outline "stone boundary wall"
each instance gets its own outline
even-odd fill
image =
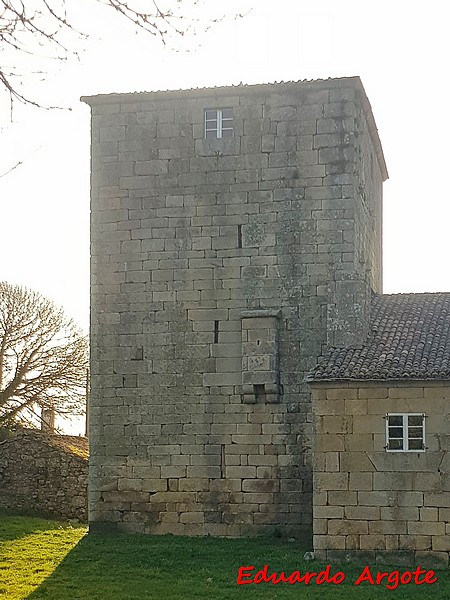
[[[331,383],[313,386],[313,407],[315,430],[315,467],[313,500],[314,532],[314,546],[317,557],[326,560],[347,558],[358,555],[361,560],[375,560],[383,562],[448,565],[450,546],[450,458],[448,451],[448,404],[450,400],[450,385],[444,383],[372,384],[338,384]],[[386,440],[386,413],[425,413],[425,452],[387,452],[385,448]]]
[[[87,520],[87,483],[88,473],[87,438],[44,434],[40,431],[28,429],[18,429],[10,432],[0,431],[0,509],[27,514],[47,516],[59,519]]]

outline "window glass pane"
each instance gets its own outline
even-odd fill
[[[233,117],[233,112],[231,108],[224,108],[226,109],[222,109],[222,115],[223,119],[232,119]]]
[[[228,138],[232,137],[232,129],[227,129],[222,131],[222,137],[224,138]]]
[[[389,427],[389,438],[403,438],[403,428],[401,427]]]
[[[409,449],[412,450],[423,450],[423,440],[421,439],[409,439],[408,441]]]
[[[411,438],[422,438],[423,436],[423,431],[422,427],[410,427],[408,430],[408,437]]]
[[[408,425],[411,426],[421,426],[423,422],[423,416],[421,415],[415,415],[411,416],[408,416]]]
[[[403,416],[401,415],[389,415],[389,426],[403,426]]]
[[[217,111],[215,110],[209,110],[205,111],[206,116],[206,120],[208,120],[213,119],[211,120],[217,119]]]
[[[208,139],[212,139],[217,138],[217,130],[207,130],[206,133],[206,138]]]
[[[402,450],[403,448],[403,439],[393,439],[395,440],[390,439],[389,442],[388,447],[389,445],[389,450]]]
[[[208,130],[213,129],[217,129],[217,121],[215,120],[209,120],[211,121],[206,121],[206,129]]]

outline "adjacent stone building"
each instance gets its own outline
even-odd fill
[[[450,294],[418,294],[373,295],[368,337],[361,344],[342,348],[330,348],[309,378],[312,391],[315,420],[314,451],[314,547],[318,556],[327,560],[334,558],[344,559],[359,552],[368,560],[426,564],[431,561],[447,566],[450,548],[450,427],[448,406],[450,402]]]
[[[317,81],[164,92],[101,95],[82,99],[92,108],[92,154],[91,415],[90,520],[92,529],[115,528],[127,531],[182,534],[245,535],[276,529],[310,539],[312,520],[312,415],[310,391],[304,379],[326,347],[353,344],[366,335],[372,290],[381,293],[381,221],[382,183],[388,175],[370,106],[359,77]]]

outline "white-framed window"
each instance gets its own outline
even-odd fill
[[[389,452],[425,452],[425,419],[426,415],[423,413],[388,413],[385,418],[386,420],[386,450]]]
[[[205,139],[213,139],[230,138],[233,134],[233,110],[230,108],[224,108],[220,109],[205,109]]]

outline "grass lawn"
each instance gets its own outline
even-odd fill
[[[269,583],[236,585],[239,566],[255,565],[254,573],[268,563],[270,572],[313,571],[317,572],[327,566],[316,561],[305,562],[302,558],[306,549],[297,544],[272,539],[232,540],[209,538],[186,538],[167,536],[86,535],[86,527],[69,526],[53,521],[24,517],[0,516],[0,598],[7,600],[29,599],[64,600],[156,600],[295,599],[318,599],[324,597],[345,600],[371,600],[386,597],[407,600],[423,597],[438,600],[450,600],[450,576],[448,571],[437,571],[437,583],[418,585],[411,583],[390,591],[384,585],[373,586],[365,582],[358,586],[353,583],[362,572],[364,565],[331,565],[331,575],[340,570],[345,573],[345,581],[338,586],[328,582],[318,586],[314,579],[310,584]],[[393,570],[379,565],[372,568],[372,574]]]

